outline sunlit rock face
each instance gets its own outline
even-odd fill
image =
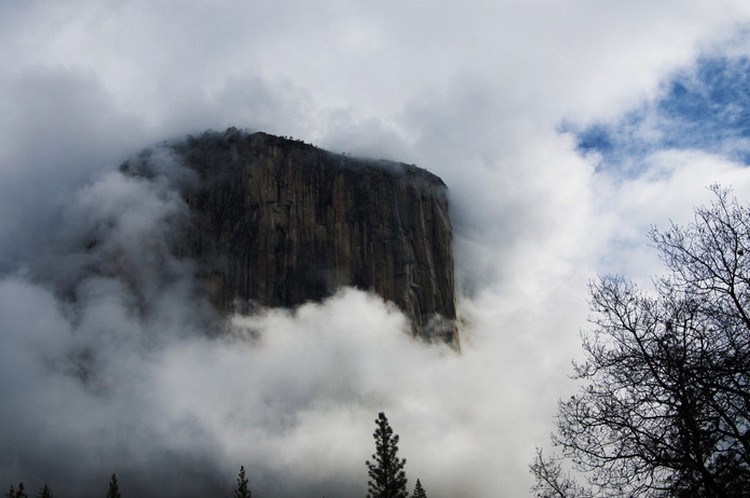
[[[329,152],[302,142],[261,133],[243,133],[231,128],[224,133],[209,132],[169,146],[174,161],[184,166],[178,175],[173,167],[170,177],[190,209],[190,221],[175,252],[181,257],[194,259],[198,266],[199,276],[208,282],[212,301],[220,310],[245,310],[255,305],[290,307],[331,295],[342,285],[374,291],[403,310],[412,323],[414,334],[458,345],[451,241],[452,237],[446,186],[437,176],[414,166],[395,162],[364,160]],[[120,167],[124,172],[153,178],[165,168],[156,163],[165,159],[147,151]]]

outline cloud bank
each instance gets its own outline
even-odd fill
[[[598,272],[623,272],[644,283],[660,266],[643,237],[649,225],[689,218],[691,207],[708,198],[708,183],[731,185],[741,199],[750,199],[746,129],[749,7],[743,2],[629,2],[618,6],[580,0],[559,5],[542,2],[319,2],[313,7],[290,2],[145,2],[135,1],[3,3],[0,10],[0,184],[0,428],[0,486],[24,481],[31,490],[47,481],[58,496],[101,494],[114,471],[126,496],[228,496],[240,465],[247,466],[252,490],[259,496],[364,495],[375,414],[384,410],[400,437],[411,485],[419,477],[430,496],[522,497],[531,485],[526,466],[551,429],[556,399],[573,389],[566,379],[586,321],[586,281]],[[220,321],[200,298],[192,266],[169,255],[168,242],[185,218],[186,208],[165,182],[148,183],[117,174],[116,166],[146,145],[228,125],[294,136],[336,151],[417,163],[442,177],[451,189],[460,308],[465,324],[462,355],[410,340],[399,312],[375,296],[345,289],[325,302]]]

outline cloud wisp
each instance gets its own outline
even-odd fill
[[[712,181],[733,186],[741,200],[750,198],[747,158],[747,51],[742,33],[750,18],[748,2],[637,2],[606,6],[597,2],[446,2],[316,3],[315,7],[286,2],[84,2],[33,2],[0,4],[0,176],[0,428],[0,486],[24,480],[30,490],[46,481],[59,496],[99,494],[115,471],[127,496],[222,496],[229,493],[240,465],[245,465],[257,496],[350,496],[364,493],[374,416],[384,409],[400,437],[411,483],[420,478],[430,496],[520,497],[530,488],[527,465],[551,428],[556,399],[572,389],[565,377],[586,320],[586,281],[597,272],[623,272],[647,284],[660,265],[644,243],[647,226],[686,218]],[[166,180],[147,181],[121,176],[116,167],[145,146],[187,134],[230,126],[290,135],[341,152],[413,162],[441,176],[450,188],[460,306],[465,324],[462,355],[410,340],[403,317],[390,305],[370,294],[344,289],[324,303],[221,320],[203,299],[190,262],[176,259],[167,248],[188,213]],[[180,169],[167,154],[159,158],[166,169]]]

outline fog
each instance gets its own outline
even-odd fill
[[[618,6],[580,0],[559,5],[542,2],[411,2],[351,3],[239,2],[42,1],[0,4],[0,249],[0,487],[23,482],[34,494],[46,481],[57,497],[105,494],[108,478],[116,471],[123,496],[230,496],[240,465],[244,465],[256,497],[364,496],[376,414],[384,410],[399,437],[411,489],[419,477],[430,497],[524,497],[532,483],[527,468],[537,446],[547,446],[557,399],[571,393],[570,360],[580,354],[580,331],[587,327],[586,283],[600,273],[624,273],[645,286],[661,266],[644,238],[650,225],[690,219],[692,207],[708,199],[711,182],[733,187],[741,201],[750,200],[750,175],[742,158],[744,128],[720,127],[706,144],[687,135],[702,118],[664,110],[674,81],[680,80],[688,96],[711,95],[718,79],[701,77],[702,60],[724,60],[729,67],[745,67],[750,9],[744,2],[628,2]],[[344,288],[326,301],[292,310],[267,309],[248,316],[220,317],[203,298],[191,263],[171,256],[168,245],[188,217],[186,206],[164,178],[152,182],[121,175],[116,168],[143,148],[194,133],[231,126],[293,136],[337,152],[415,163],[442,177],[450,189],[462,351],[412,340],[402,313],[375,295]],[[743,115],[748,88],[744,83],[735,86],[722,116]],[[606,131],[609,145],[580,146],[587,129],[595,125]],[[168,171],[180,171],[175,159],[164,153],[158,159]]]

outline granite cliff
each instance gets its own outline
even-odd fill
[[[175,159],[187,173],[170,178],[190,209],[190,220],[173,251],[179,256],[197,261],[199,276],[207,282],[211,299],[220,310],[245,309],[257,305],[291,307],[333,294],[340,285],[372,290],[398,306],[410,318],[415,335],[458,345],[452,259],[452,229],[448,211],[447,188],[437,176],[414,166],[395,162],[366,160],[329,152],[302,142],[261,133],[244,133],[231,128],[224,133],[211,132],[168,145]],[[158,175],[154,153],[147,151],[121,166],[124,173],[148,177]]]

